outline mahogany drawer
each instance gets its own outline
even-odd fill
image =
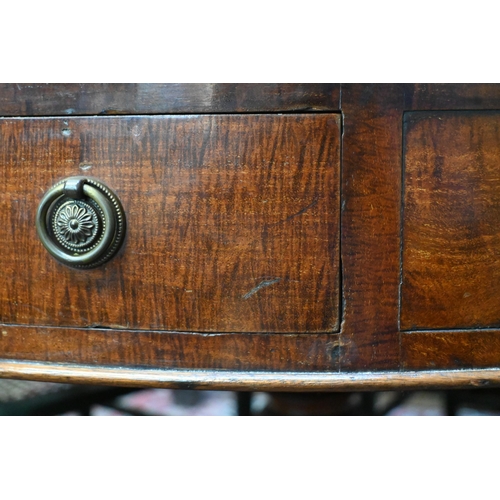
[[[500,384],[500,194],[500,85],[380,84],[82,84],[2,85],[0,94],[0,242],[0,377],[163,387],[296,391],[399,389]],[[118,195],[127,217],[127,236],[119,253],[100,268],[76,271],[55,261],[41,244],[35,226],[36,210],[45,192],[60,180],[80,175],[99,179]]]
[[[339,228],[340,122],[338,113],[318,114],[266,114],[174,116],[116,116],[57,118],[7,118],[0,120],[0,176],[3,192],[0,198],[0,239],[4,248],[0,255],[0,322],[5,324],[59,327],[78,327],[197,332],[336,332],[339,327]],[[108,184],[121,200],[127,217],[127,237],[121,252],[105,265],[91,270],[75,270],[58,263],[43,249],[35,229],[35,214],[42,195],[59,180],[74,175],[87,175]]]
[[[484,328],[499,327],[500,320],[500,113],[487,111],[445,111],[441,112],[415,112],[405,114],[404,188],[401,325],[402,330]]]

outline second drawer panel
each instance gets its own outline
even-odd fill
[[[401,325],[402,329],[438,329],[491,327],[500,325],[500,199],[500,112],[449,111],[432,113],[418,112],[405,114],[405,162]]]

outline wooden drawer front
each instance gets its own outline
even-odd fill
[[[220,332],[323,332],[339,330],[339,116],[335,114],[239,115],[44,118],[0,119],[0,240],[3,246],[0,255],[0,321],[11,324]],[[88,175],[104,182],[119,195],[127,215],[128,230],[125,243],[119,255],[101,268],[83,271],[70,269],[56,262],[42,246],[35,231],[35,215],[40,198],[57,180],[76,175]]]
[[[405,114],[405,147],[401,329],[438,329],[492,327],[500,324],[500,112],[453,112],[417,113]]]

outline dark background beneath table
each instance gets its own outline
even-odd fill
[[[321,415],[418,416],[446,416],[500,415],[500,389],[457,390],[449,391],[362,392],[322,393],[279,393],[146,389],[49,383],[5,379],[0,381],[0,415],[126,416],[217,416],[302,415],[317,416]]]

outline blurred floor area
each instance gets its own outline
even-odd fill
[[[169,416],[237,416],[237,401],[234,393],[221,391],[195,391],[183,390],[151,389],[138,391],[118,398],[114,407],[96,406],[91,409],[91,415],[102,416],[117,416],[135,414]]]
[[[350,400],[352,411],[346,410],[344,405],[338,413],[320,398],[311,409],[311,402],[301,405],[300,396],[309,396],[305,395],[289,394],[291,400],[300,404],[294,406],[289,404],[284,409],[282,405],[276,409],[272,402],[276,394],[258,393],[247,394],[250,415],[317,415],[346,414],[355,415],[372,413],[390,416],[443,416],[447,415],[450,396],[446,391],[421,391],[409,393],[383,392],[372,394],[370,400],[372,407],[363,412],[363,393],[341,394]],[[234,416],[239,414],[248,414],[248,410],[238,408],[238,394],[233,392],[217,391],[195,391],[154,389],[140,391],[118,398],[118,404],[114,409],[97,406],[92,409],[91,415],[107,415],[111,416],[126,415],[127,411],[153,415]],[[480,408],[475,408],[475,401],[471,398],[458,401],[455,410],[455,415],[460,416],[500,415],[500,391],[497,405],[482,404]],[[324,400],[328,401],[330,394],[324,394]],[[393,400],[397,405],[391,407]],[[241,406],[246,401],[240,401]],[[475,395],[479,391],[472,391]]]
[[[225,416],[248,415],[370,415],[403,416],[441,416],[450,415],[465,416],[500,415],[500,389],[488,389],[443,391],[391,392],[365,393],[246,393],[242,392],[153,389],[139,389],[98,386],[88,386],[14,380],[0,380],[0,415],[125,416],[129,415],[154,416]]]

